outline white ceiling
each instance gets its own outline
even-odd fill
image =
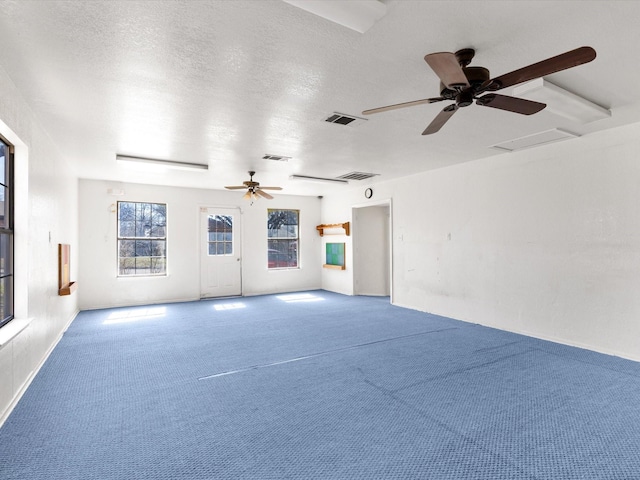
[[[363,35],[278,0],[230,1],[21,1],[0,1],[0,66],[8,73],[41,123],[75,167],[80,177],[221,189],[247,179],[247,170],[256,170],[261,185],[282,185],[283,193],[319,195],[345,187],[288,181],[289,174],[335,177],[354,171],[377,173],[376,182],[501,153],[489,147],[497,143],[557,127],[582,135],[640,120],[640,1],[389,1],[387,14]],[[545,110],[529,117],[474,105],[458,112],[439,133],[427,137],[420,134],[445,104],[423,105],[369,116],[366,123],[352,128],[322,121],[334,111],[360,116],[361,110],[439,95],[439,80],[423,60],[424,54],[470,47],[477,49],[473,64],[489,68],[493,77],[584,45],[593,46],[598,56],[593,62],[552,75],[547,79],[612,111],[612,117],[581,126]],[[209,164],[209,171],[135,172],[115,162],[115,153]],[[261,160],[265,153],[293,157],[287,163]]]

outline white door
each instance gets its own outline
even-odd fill
[[[201,298],[233,296],[241,295],[241,262],[240,239],[241,229],[240,212],[239,208],[219,208],[201,207],[200,212],[201,237],[200,241],[201,261]]]

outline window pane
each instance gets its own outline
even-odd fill
[[[0,279],[0,324],[1,324],[9,320],[13,315],[13,277],[11,276]]]
[[[123,275],[130,274],[135,274],[135,240],[120,240],[118,248],[119,250],[119,274]]]
[[[135,221],[131,220],[132,221],[126,220],[128,221],[124,221],[120,222],[120,231],[119,235],[123,237],[134,237],[135,235]]]
[[[162,204],[152,204],[151,232],[150,236],[155,237],[165,237],[166,215],[166,205]]]
[[[6,171],[6,167],[8,154],[8,150],[4,143],[0,141],[0,184],[4,185],[8,184],[5,177]]]
[[[135,257],[147,256],[151,256],[151,241],[147,240],[135,240]]]
[[[158,224],[154,219],[151,223],[151,226],[149,236],[154,237],[164,237],[165,235],[165,225],[163,224]]]
[[[125,221],[131,221],[135,220],[135,204],[130,202],[118,202],[118,217],[120,222]]]
[[[151,254],[155,257],[165,257],[166,255],[166,241],[162,240],[155,240],[151,242],[152,244],[152,250]]]
[[[13,275],[13,267],[12,263],[13,259],[11,236],[10,234],[0,234],[0,276]]]
[[[135,257],[119,257],[119,275],[131,275],[135,274]]]
[[[142,237],[147,237],[150,235],[151,227],[151,208],[150,204],[144,203],[136,203],[135,220],[136,224],[135,227],[135,236],[139,238]]]
[[[9,228],[9,206],[7,201],[9,197],[8,192],[8,187],[0,187],[0,228]]]
[[[135,257],[135,240],[119,240],[119,257]]]
[[[216,244],[214,243],[209,243],[208,246],[208,254],[211,255],[216,255]]]
[[[232,255],[233,253],[233,244],[230,242],[226,242],[224,243],[225,247],[225,255]]]

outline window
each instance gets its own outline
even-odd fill
[[[268,269],[285,268],[298,268],[299,214],[299,210],[275,210],[269,209],[267,225],[268,231]]]
[[[229,215],[209,215],[208,220],[208,255],[233,255],[233,217]]]
[[[14,318],[13,303],[14,279],[13,272],[13,193],[12,189],[13,181],[13,148],[0,137],[0,326],[4,325]]]
[[[129,202],[118,202],[118,275],[123,276],[148,275],[166,275],[166,204]]]

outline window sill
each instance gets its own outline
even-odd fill
[[[0,348],[2,348],[25,329],[26,329],[33,319],[31,317],[26,319],[14,319],[0,329]]]

